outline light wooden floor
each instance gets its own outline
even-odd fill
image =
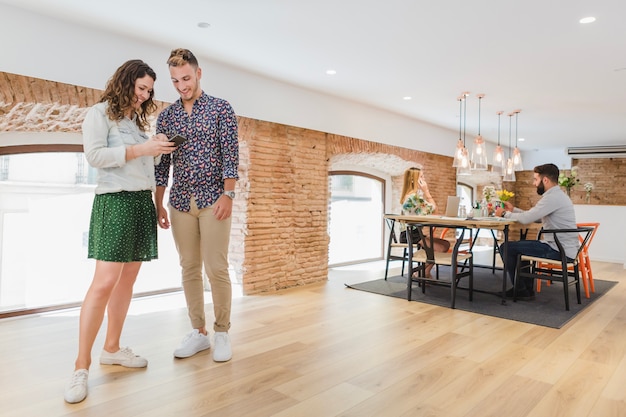
[[[593,263],[595,278],[621,281],[609,293],[560,330],[547,328],[346,289],[343,282],[353,283],[377,277],[368,271],[332,271],[327,284],[285,291],[278,294],[242,297],[234,299],[231,335],[235,356],[230,363],[214,364],[208,351],[186,360],[175,360],[171,354],[189,327],[181,296],[134,300],[122,341],[150,360],[148,369],[134,370],[97,364],[102,337],[97,340],[89,383],[89,397],[80,404],[70,405],[63,402],[63,389],[71,373],[75,354],[78,318],[76,311],[0,320],[0,416],[52,417],[57,416],[155,417],[224,416],[306,416],[405,417],[410,416],[483,417],[487,416],[588,417],[626,416],[626,272],[620,264]]]

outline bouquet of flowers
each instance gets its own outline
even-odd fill
[[[515,195],[514,193],[507,190],[498,190],[497,193],[499,200],[503,202],[508,200]]]
[[[561,172],[558,179],[558,185],[565,187],[568,191],[575,185],[581,181],[577,177],[578,171],[578,167],[575,166],[571,168],[570,175],[568,176]]]
[[[483,197],[486,202],[489,202],[496,197],[496,191],[494,187],[492,186],[485,186],[483,189]]]
[[[590,193],[593,189],[593,184],[589,182],[588,182],[584,184],[585,191],[588,193]]]
[[[434,213],[434,207],[427,201],[422,197],[417,194],[412,194],[407,198],[402,207],[402,208],[405,213],[419,215],[426,215]]]

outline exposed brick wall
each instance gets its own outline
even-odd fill
[[[447,196],[456,194],[456,177],[451,158],[384,144],[239,117],[240,151],[239,179],[236,188],[238,194],[233,210],[233,222],[229,258],[246,295],[327,280],[328,242],[329,171],[333,160],[348,157],[358,165],[372,167],[390,175],[392,184],[392,207],[385,208],[387,212],[400,212],[400,193],[403,171],[414,164],[422,168],[440,212],[444,211]],[[0,72],[0,130],[27,131],[79,131],[85,109],[98,101],[100,91]],[[575,203],[583,203],[585,194],[582,184],[592,182],[595,187],[591,196],[591,203],[626,205],[626,192],[622,186],[626,177],[626,159],[582,159],[573,161],[579,168],[580,185],[573,189],[572,198]],[[532,184],[532,170],[516,173],[517,183],[505,183],[503,187],[517,193],[512,202],[524,210],[530,208],[539,198]],[[158,103],[162,109],[168,103]]]
[[[249,145],[249,157],[246,236],[245,243],[245,259],[243,269],[243,289],[246,294],[275,290],[327,280],[328,250],[329,237],[327,232],[329,192],[328,187],[328,169],[326,159],[326,134],[314,131],[250,119],[240,118],[240,138]]]
[[[81,125],[88,108],[100,100],[103,90],[93,89],[56,82],[2,72],[0,72],[0,131],[77,132],[81,132]],[[155,101],[159,111],[166,107],[168,103]],[[152,117],[154,123],[156,118]]]
[[[592,183],[594,187],[590,195],[590,204],[605,205],[626,205],[626,158],[585,158],[572,160],[572,166],[578,166],[577,178],[581,181],[571,189],[571,198],[574,204],[586,204],[586,193],[583,185],[588,182]],[[514,191],[516,195],[512,201],[514,205],[524,209],[530,208],[538,201],[539,197],[533,184],[533,169],[516,173],[516,181],[514,185]],[[562,170],[566,175],[570,175],[571,170]]]
[[[580,178],[580,183],[571,189],[571,198],[575,204],[586,204],[585,197],[586,193],[583,185],[587,182],[592,183],[594,187],[590,195],[590,204],[605,205],[626,205],[626,158],[584,158],[572,160],[572,166],[578,166],[578,178]]]
[[[431,193],[438,207],[438,212],[443,213],[447,202],[447,196],[456,194],[456,170],[452,166],[452,158],[405,148],[342,136],[328,134],[328,159],[344,154],[359,154],[362,158],[360,163],[364,166],[372,166],[368,162],[368,157],[373,160],[381,155],[396,156],[402,161],[393,166],[375,166],[381,171],[390,174],[392,179],[392,207],[386,208],[387,213],[400,213],[400,196],[402,185],[403,174],[406,168],[413,166],[421,167],[428,184]]]

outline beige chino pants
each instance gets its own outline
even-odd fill
[[[179,255],[180,265],[182,269],[182,283],[192,327],[196,329],[206,326],[204,303],[204,289],[202,273],[203,264],[210,283],[215,319],[213,329],[217,332],[227,332],[230,327],[230,319],[232,295],[232,288],[228,268],[228,252],[231,224],[231,218],[224,220],[217,220],[213,214],[212,207],[199,210],[195,201],[192,197],[190,211],[185,213],[169,207],[171,224],[173,236]]]

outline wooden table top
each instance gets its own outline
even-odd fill
[[[506,226],[518,227],[527,229],[532,228],[541,228],[541,223],[522,224],[515,220],[495,217],[481,217],[469,219],[454,217],[450,217],[438,215],[410,215],[384,214],[385,218],[394,220],[402,223],[411,224],[437,225],[453,227],[456,226],[479,229],[487,229],[504,230]]]

